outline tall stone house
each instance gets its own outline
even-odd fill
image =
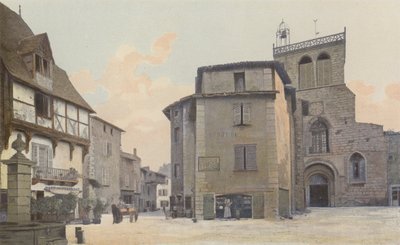
[[[122,201],[127,204],[133,204],[135,208],[139,208],[139,201],[141,193],[140,184],[141,184],[140,180],[141,168],[141,158],[137,156],[136,147],[133,151],[133,153],[121,152],[120,169],[119,181],[120,185],[120,196]]]
[[[231,208],[233,216],[255,218],[271,218],[290,215],[296,210],[303,210],[309,207],[332,207],[378,205],[399,205],[400,193],[399,133],[384,131],[382,125],[356,122],[355,117],[355,94],[345,85],[344,72],[346,49],[346,31],[297,43],[290,44],[290,30],[283,21],[276,32],[276,44],[273,48],[274,62],[248,62],[202,67],[198,69],[195,88],[196,93],[170,105],[163,110],[171,124],[171,144],[172,182],[171,205],[183,214],[189,210],[194,212],[193,217],[200,219],[210,219],[222,217],[226,198],[233,201]]]
[[[2,161],[8,159],[15,153],[9,145],[16,139],[18,133],[22,133],[22,138],[26,143],[25,156],[34,162],[32,177],[32,194],[35,199],[56,194],[65,194],[73,192],[82,198],[82,166],[84,156],[88,153],[90,140],[89,135],[90,122],[89,114],[95,112],[73,86],[65,71],[56,65],[53,55],[49,39],[46,33],[34,34],[22,18],[4,5],[0,3],[0,133],[0,153]],[[7,166],[1,162],[0,173],[0,185],[2,208],[7,199]]]
[[[154,211],[156,210],[157,190],[157,185],[160,184],[165,183],[166,176],[162,174],[152,171],[151,171],[149,167],[142,167],[140,170],[140,181],[141,190],[139,202],[139,211],[142,212]]]
[[[291,169],[293,158],[293,141],[292,137],[293,119],[292,112],[295,108],[294,90],[290,86],[291,82],[286,72],[278,62],[270,61],[259,61],[257,62],[247,62],[201,67],[197,71],[195,94],[184,98],[164,109],[164,113],[171,122],[171,135],[172,191],[171,205],[180,216],[193,211],[196,218],[203,219],[223,218],[225,201],[231,202],[232,216],[236,218],[273,218],[279,215],[288,216],[290,211],[291,189]]]
[[[107,211],[111,211],[111,203],[118,203],[120,198],[120,187],[119,183],[121,150],[121,134],[126,131],[97,116],[90,116],[90,140],[91,142],[88,154],[84,162],[84,188],[83,197],[90,200],[100,200],[105,204],[107,204]]]

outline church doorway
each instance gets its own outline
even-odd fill
[[[319,174],[318,174],[311,176],[310,180],[309,191],[309,206],[312,207],[326,207],[329,205],[328,192],[328,183],[325,177]]]
[[[321,163],[316,163],[310,165],[306,168],[304,173],[305,181],[305,201],[306,207],[331,207],[335,206],[334,198],[335,196],[335,187],[334,189],[335,177],[334,172],[331,167],[325,164]]]

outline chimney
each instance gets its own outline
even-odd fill
[[[137,149],[135,147],[133,150],[133,155],[136,156],[137,156]]]
[[[19,5],[19,16],[22,17],[21,12],[21,5]]]

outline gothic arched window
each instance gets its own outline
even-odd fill
[[[307,56],[305,56],[300,60],[299,65],[299,87],[300,89],[304,89],[314,87],[314,76],[313,63],[311,58]]]
[[[352,154],[350,158],[349,170],[350,180],[352,182],[364,182],[366,179],[366,173],[365,169],[366,169],[365,163],[365,159],[361,154],[356,152],[357,153]]]
[[[311,141],[311,146],[309,150],[310,153],[324,153],[329,152],[329,140],[328,142],[329,135],[329,131],[327,125],[323,122],[319,120],[318,120],[312,124],[310,128],[312,143]]]
[[[330,85],[331,83],[332,69],[331,60],[329,55],[325,53],[323,53],[319,55],[317,61],[317,86],[323,86]]]

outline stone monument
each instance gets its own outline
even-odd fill
[[[18,152],[9,159],[1,161],[8,166],[8,194],[7,217],[7,222],[0,223],[0,245],[13,245],[17,244],[24,245],[65,245],[69,242],[66,239],[65,224],[57,223],[35,223],[31,222],[30,202],[31,202],[31,167],[35,163],[26,158],[22,152],[25,148],[25,143],[22,139],[21,134],[17,134],[17,138],[12,144],[12,148]]]

